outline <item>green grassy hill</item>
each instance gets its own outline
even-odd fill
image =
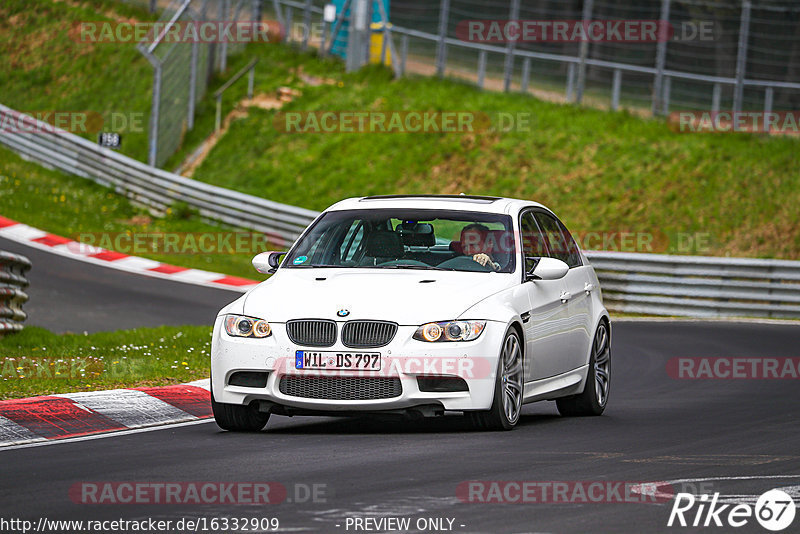
[[[488,194],[533,199],[552,207],[577,233],[627,231],[649,233],[674,246],[659,251],[766,257],[800,258],[800,229],[796,207],[800,201],[800,143],[797,139],[739,134],[695,134],[674,132],[663,120],[647,120],[627,114],[543,102],[524,95],[484,92],[457,82],[420,77],[393,80],[389,71],[378,67],[346,75],[339,66],[285,48],[272,46],[251,49],[271,71],[258,77],[257,90],[270,94],[285,84],[303,93],[280,111],[377,111],[414,110],[528,114],[531,126],[527,131],[464,133],[282,133],[275,128],[276,111],[250,107],[247,116],[235,121],[193,176],[197,179],[306,208],[321,209],[343,197],[388,193],[455,193]],[[700,234],[707,244],[697,249],[677,250],[677,234]],[[311,85],[298,75],[298,67],[337,80],[334,84]]]
[[[112,113],[144,121],[133,129],[129,126],[117,132],[124,135],[122,152],[141,160],[146,158],[147,130],[151,99],[152,68],[132,43],[80,43],[73,24],[84,21],[114,21],[155,20],[146,11],[114,0],[3,0],[0,5],[0,102],[16,110],[28,112],[89,112],[98,114],[109,122]],[[95,139],[96,133],[84,137]]]

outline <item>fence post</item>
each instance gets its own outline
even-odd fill
[[[379,8],[379,13],[380,19],[383,24],[383,49],[387,49],[387,45],[391,57],[397,58],[397,51],[394,45],[394,41],[391,32],[388,13],[384,6],[384,2],[380,1],[377,4]],[[402,73],[399,65],[395,60],[392,65],[395,77],[400,77]],[[381,51],[381,62],[384,62],[384,50]],[[369,60],[369,49],[367,52]],[[368,41],[370,37],[368,33]]]
[[[478,67],[478,78],[477,82],[479,88],[483,89],[484,85],[486,65],[487,53],[485,49],[481,49],[479,52]]]
[[[306,0],[304,8],[304,17],[303,21],[304,25],[303,34],[302,49],[304,52],[307,48],[311,31],[311,14],[312,0]]]
[[[253,4],[252,11],[253,9],[253,20],[259,23],[262,19],[262,8],[263,10],[262,1],[264,0],[252,0]]]
[[[220,71],[224,72],[227,67],[227,43],[223,38],[220,48],[220,61],[219,65]],[[221,15],[220,19],[223,21],[226,21],[228,16],[228,0],[222,0],[221,5]]]
[[[157,159],[158,133],[158,128],[160,116],[160,100],[162,80],[162,68],[161,64],[155,64],[155,65],[151,113],[149,129],[148,165],[155,167]]]
[[[656,71],[653,89],[651,113],[655,116],[663,112],[663,81],[666,56],[669,18],[671,0],[662,0],[661,5],[660,18],[658,22],[656,59],[655,67]]]
[[[285,33],[288,33],[288,31],[285,17],[279,0],[273,0],[273,8],[276,14],[277,19],[282,28]]]
[[[327,51],[328,29],[329,23],[325,20],[325,16],[324,12],[323,12],[321,25],[322,24],[321,40],[319,48],[318,53],[320,57],[324,57],[327,55]]]
[[[504,91],[508,92],[510,89],[513,72],[514,56],[514,51],[516,47],[516,40],[511,40],[506,47],[506,54],[504,68]],[[519,0],[511,0],[511,5],[509,15],[509,20],[513,23],[519,24]]]
[[[743,93],[743,85],[745,74],[747,58],[747,49],[749,37],[749,29],[751,9],[751,4],[750,0],[744,0],[742,7],[739,34],[738,48],[735,78],[736,76],[736,83],[734,88],[733,107],[733,112],[740,112],[742,107]]]
[[[712,96],[712,112],[716,113],[720,110],[721,92],[721,86],[718,82],[713,85]]]
[[[669,76],[665,76],[663,84],[663,101],[661,110],[664,115],[668,115],[669,113],[670,102],[671,94],[671,82],[672,78]]]
[[[566,96],[566,102],[571,102],[573,97],[574,91],[575,67],[576,69],[575,63],[570,62],[568,65],[567,79]]]
[[[577,90],[575,102],[579,104],[582,100],[585,86],[586,70],[586,60],[588,55],[589,41],[585,39],[581,41],[579,51],[579,64]],[[594,0],[584,0],[583,12],[582,17],[583,27],[586,28],[592,16],[592,13]]]
[[[622,71],[619,69],[614,69],[613,74],[612,95],[611,108],[613,111],[617,111],[619,107],[621,84]]]
[[[765,91],[764,104],[764,113],[767,114],[772,111],[773,101],[773,87],[767,87]]]
[[[222,94],[218,94],[216,97],[216,103],[215,126],[215,133],[221,129],[222,117],[221,113],[222,113],[221,109],[222,105]]]
[[[195,39],[192,44],[192,53],[190,69],[189,104],[187,126],[188,130],[192,130],[194,126],[197,82],[197,71],[199,55],[199,42]]]
[[[527,93],[530,74],[530,58],[526,56],[523,60],[522,73],[520,92]]]
[[[293,17],[294,16],[293,9],[291,5],[286,6],[285,19],[286,17],[285,39],[283,40],[287,43],[291,43],[292,39],[292,35]]]
[[[365,41],[369,41],[368,29],[369,25],[367,19],[367,0],[353,0],[353,5],[351,9],[351,18],[350,25],[348,29],[348,39],[346,57],[346,71],[349,72],[360,69],[364,64]]]
[[[157,0],[150,0],[149,5],[149,12],[151,13],[155,13],[157,8]]]
[[[254,91],[255,65],[250,69],[248,80],[248,99],[252,100],[254,95]]]
[[[369,64],[371,60],[371,40],[373,13],[373,0],[367,0],[365,4],[366,8],[365,15],[365,26],[362,43],[363,47],[361,66]],[[382,0],[378,1],[382,3]]]
[[[408,52],[408,34],[403,34],[401,41],[401,55],[400,72],[400,76],[404,76],[406,69],[406,64]]]
[[[436,71],[438,76],[441,77],[444,75],[446,62],[446,41],[447,27],[449,15],[450,0],[441,0],[440,8],[439,31],[436,60]]]

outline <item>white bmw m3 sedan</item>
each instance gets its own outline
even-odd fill
[[[211,356],[211,400],[216,423],[225,430],[254,431],[263,429],[271,415],[346,415],[384,412],[431,417],[449,411],[465,413],[478,428],[508,430],[518,424],[523,403],[554,399],[562,415],[601,415],[608,402],[611,376],[610,325],[595,272],[565,226],[548,208],[530,201],[494,197],[425,195],[421,196],[376,196],[343,200],[321,213],[287,252],[262,252],[252,262],[258,271],[273,276],[221,310],[214,325]]]

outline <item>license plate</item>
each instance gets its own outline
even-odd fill
[[[381,360],[380,353],[357,353],[326,351],[309,351],[297,350],[295,357],[295,368],[309,370],[346,370],[350,369],[367,370],[373,370],[378,371],[381,367]]]

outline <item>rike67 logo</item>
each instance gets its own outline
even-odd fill
[[[782,490],[774,489],[766,492],[759,497],[754,505],[741,503],[737,504],[722,504],[718,502],[720,494],[715,492],[711,498],[706,494],[698,496],[688,493],[678,493],[675,498],[667,526],[695,527],[726,526],[737,528],[749,524],[754,518],[762,527],[771,531],[782,531],[792,524],[796,513],[795,504],[791,496]]]

